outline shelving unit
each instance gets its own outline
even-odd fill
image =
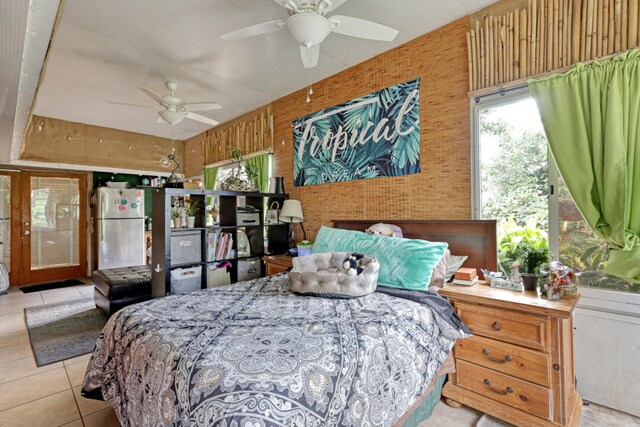
[[[153,213],[152,218],[152,298],[163,297],[171,293],[171,269],[202,266],[201,288],[207,288],[207,265],[227,261],[231,263],[230,273],[231,283],[238,282],[238,261],[256,258],[260,260],[263,256],[273,254],[285,254],[288,249],[288,224],[264,225],[264,205],[269,206],[273,200],[281,203],[288,198],[287,194],[201,190],[192,190],[165,188],[155,188],[152,194]],[[184,231],[196,231],[200,233],[201,249],[200,260],[171,266],[171,236]],[[232,234],[234,255],[225,259],[207,262],[207,234],[215,230],[220,230]],[[171,209],[177,198],[189,198],[192,203],[199,203],[194,228],[179,228],[175,229],[171,227]],[[237,207],[244,205],[253,206],[259,212],[260,224],[252,225],[237,225]],[[219,223],[207,227],[205,204],[210,197],[216,198],[219,209]],[[243,230],[247,237],[251,249],[250,256],[238,257],[238,229]],[[260,277],[265,275],[264,264],[260,261]],[[264,241],[265,236],[268,240],[268,248],[265,254]]]

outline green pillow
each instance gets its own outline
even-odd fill
[[[380,265],[378,281],[380,285],[403,289],[418,290],[427,289],[433,270],[444,255],[448,245],[443,242],[429,242],[424,240],[397,238],[369,234],[357,231],[338,229],[322,226],[317,236],[311,253],[318,253],[334,251],[349,252],[359,252],[376,258]]]

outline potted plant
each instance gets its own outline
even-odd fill
[[[219,185],[220,189],[234,191],[257,191],[255,183],[258,176],[257,168],[247,168],[247,166],[242,164],[243,161],[242,152],[236,149],[237,150],[232,150],[231,155],[232,163],[238,164],[235,168],[235,172],[222,180]]]
[[[199,201],[195,201],[190,203],[188,208],[187,209],[187,228],[194,228],[195,226],[195,222],[197,211],[200,203]]]
[[[548,263],[549,253],[547,248],[540,248],[528,247],[525,251],[522,257],[522,266],[524,267],[524,271],[521,275],[523,286],[525,290],[535,290],[538,284],[540,268],[544,265]]]
[[[181,226],[181,208],[179,207],[175,207],[171,209],[171,213],[172,227],[175,228],[180,228]]]

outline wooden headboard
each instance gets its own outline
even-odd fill
[[[485,268],[497,272],[496,220],[333,220],[334,228],[363,231],[373,224],[380,223],[394,224],[402,228],[405,238],[444,242],[448,243],[451,254],[469,256],[463,266],[476,268],[480,275],[480,269]]]

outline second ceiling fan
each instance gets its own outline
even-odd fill
[[[342,5],[347,0],[273,0],[279,5],[287,9],[290,15],[288,19],[265,22],[240,29],[221,35],[222,40],[235,40],[265,34],[285,28],[299,44],[302,61],[305,68],[312,68],[317,65],[319,56],[319,47],[322,42],[331,32],[359,38],[382,41],[392,41],[398,33],[396,29],[377,23],[353,17],[339,15],[325,16],[330,12]]]

